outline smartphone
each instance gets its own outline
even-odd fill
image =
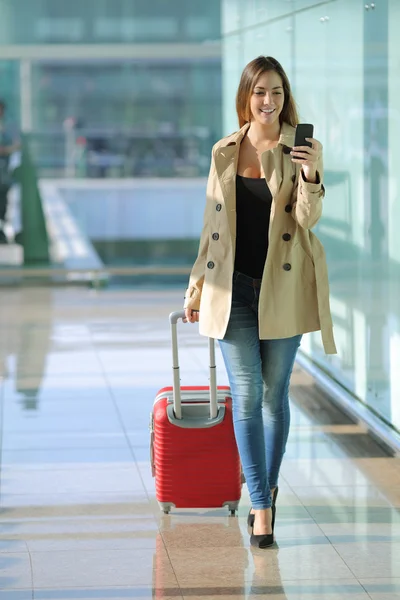
[[[294,147],[303,146],[307,146],[312,147],[312,142],[307,142],[305,138],[312,138],[314,133],[314,126],[311,124],[298,124],[296,127]]]

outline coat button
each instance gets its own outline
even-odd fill
[[[292,211],[292,205],[289,204],[285,206],[285,210],[288,214],[289,213]]]
[[[296,181],[296,177],[294,174],[292,177],[292,182],[294,183]]]
[[[283,233],[282,239],[287,242],[291,240],[291,235],[287,233],[285,233],[284,235]]]
[[[286,271],[290,271],[292,267],[291,268],[291,264],[287,263],[286,263],[283,265],[283,269]]]
[[[215,266],[213,261],[209,261],[207,264],[207,266],[209,269],[213,269],[214,267]]]
[[[214,233],[212,236],[213,240],[217,241],[219,239],[219,235],[218,233]]]
[[[221,212],[222,206],[221,204],[217,204],[216,206],[216,210],[219,212],[220,210]]]

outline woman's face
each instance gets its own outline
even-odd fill
[[[274,71],[267,71],[261,75],[257,81],[252,93],[250,101],[250,107],[252,116],[252,120],[264,125],[271,125],[279,120],[279,116],[283,109],[284,101],[284,92],[281,77]]]

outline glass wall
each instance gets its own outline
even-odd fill
[[[0,0],[0,44],[32,44],[123,43],[200,42],[220,38],[220,9],[219,2],[214,0],[204,0],[200,2],[193,0],[154,0],[150,2],[146,0],[64,0]]]
[[[400,246],[397,229],[400,225],[400,176],[395,145],[400,133],[400,46],[397,26],[400,16],[400,6],[397,0],[383,0],[370,4],[359,0],[334,0],[330,2],[259,0],[224,0],[223,5],[223,83],[224,129],[226,134],[237,128],[234,100],[240,73],[246,62],[261,54],[275,56],[284,66],[291,80],[302,121],[315,123],[315,135],[324,145],[325,180],[327,189],[323,217],[315,230],[326,248],[331,284],[331,300],[338,356],[325,356],[319,334],[306,335],[301,349],[385,421],[400,431]]]
[[[33,130],[31,134],[38,166],[42,176],[63,176],[71,171],[66,170],[66,137],[64,123],[67,118],[74,118],[74,133],[73,158],[76,177],[183,177],[204,176],[208,173],[210,148],[221,134],[221,57],[190,61],[182,59],[167,60],[115,61],[37,62],[32,64],[32,118]]]
[[[37,246],[39,231],[31,212],[34,205],[47,225],[52,267],[64,268],[72,278],[82,273],[128,271],[150,267],[162,273],[165,266],[179,272],[179,285],[185,287],[189,266],[195,259],[201,227],[206,183],[212,145],[222,136],[222,100],[220,32],[220,2],[187,0],[83,0],[0,0],[0,95],[8,104],[7,127],[21,126],[25,148],[29,147],[39,180],[40,202],[36,193],[19,196],[18,176],[24,175],[34,181],[31,169],[21,169],[10,192],[4,233],[9,243],[0,246],[0,269],[3,278],[9,267],[22,266],[37,267],[26,263],[28,238]],[[172,283],[172,278],[155,275],[153,281]]]
[[[67,3],[63,0],[0,0],[0,96],[10,96],[10,105],[21,120],[24,131],[29,133],[36,162],[41,176],[118,177],[201,177],[207,173],[210,147],[221,135],[221,97],[220,4],[211,0],[199,3],[192,0],[154,0],[150,2],[143,0],[72,0]],[[13,91],[8,72],[10,61],[1,61],[1,54],[16,57],[14,73],[25,82],[21,96]]]
[[[19,65],[19,61],[7,60],[0,60],[0,99],[4,101],[7,106],[7,115],[10,122],[15,126],[19,125],[20,121],[20,88]]]

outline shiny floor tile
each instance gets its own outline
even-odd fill
[[[105,394],[101,391],[105,386],[105,381],[102,373],[96,374],[86,374],[83,369],[80,373],[68,376],[64,373],[63,375],[41,375],[19,378],[17,388],[13,382],[4,382],[4,398],[17,397],[23,394],[23,390],[40,390],[39,396],[49,396],[57,394],[65,396],[71,396],[78,391],[82,395],[95,395],[97,392]]]
[[[146,538],[153,538],[159,531],[156,523],[151,514],[145,514],[133,511],[125,513],[121,509],[112,511],[110,507],[105,507],[104,514],[100,514],[98,510],[92,514],[80,515],[66,515],[62,518],[51,514],[44,517],[44,510],[39,517],[33,510],[31,515],[27,514],[25,518],[12,518],[6,514],[0,519],[1,529],[1,539],[16,540],[20,539],[25,541],[32,540],[71,539],[95,539],[98,533],[99,541],[102,536],[106,538],[116,537],[120,534],[122,538],[136,535]]]
[[[300,520],[305,523],[309,522],[310,515],[306,508],[302,506],[300,500],[292,495],[295,499],[292,501],[290,496],[285,502],[283,497],[278,509],[280,522],[293,522],[293,520]],[[151,474],[149,464],[138,462],[137,465],[145,488],[154,509],[155,514],[158,519],[162,519],[164,515],[160,510],[155,499],[155,481]],[[182,517],[200,516],[203,518],[218,516],[222,517],[228,514],[228,509],[224,506],[223,508],[190,510],[173,508],[171,512],[171,516],[175,517],[184,516]],[[240,499],[238,515],[242,518],[246,518],[251,505],[248,493],[246,487],[243,487],[241,501]]]
[[[72,387],[70,380],[60,381],[58,377],[53,377],[53,379],[44,383],[40,377],[26,378],[19,380],[17,386],[13,381],[12,383],[4,382],[3,387],[3,394],[4,402],[14,401],[31,405],[33,401],[37,404],[42,400],[53,401],[51,400],[63,399],[67,401],[79,393],[79,398],[95,399],[111,399],[111,390],[105,384],[104,376],[98,376],[95,380],[89,378],[81,379]]]
[[[27,432],[21,433],[4,431],[2,441],[3,449],[20,451],[41,450],[51,451],[57,449],[88,449],[127,448],[127,438],[122,428],[120,432],[82,432],[78,433],[61,431],[56,433],[51,431],[41,432],[39,436],[36,432]]]
[[[165,585],[177,587],[177,581],[166,551],[160,547],[155,558],[155,551],[149,549],[127,550],[115,550],[111,549],[103,550],[36,552],[31,552],[34,588],[86,587],[144,585],[155,585],[157,577]]]
[[[400,486],[400,458],[389,458],[376,458],[373,460],[366,458],[357,458],[352,460],[352,462],[364,475],[366,477],[373,481],[376,485],[389,487]]]
[[[160,531],[167,549],[174,548],[229,548],[233,547],[241,548],[249,543],[249,534],[247,528],[247,518],[213,517],[202,516],[198,517],[180,516],[163,518],[159,523]],[[330,545],[328,538],[315,523],[311,520],[306,523],[293,521],[291,522],[277,522],[275,529],[276,539],[280,548],[320,545]]]
[[[354,511],[367,507],[373,509],[385,508],[391,505],[389,501],[382,495],[378,489],[372,486],[343,486],[313,487],[313,488],[293,486],[293,490],[312,517],[319,512],[326,512],[328,508],[332,510],[336,513]]]
[[[111,534],[107,535],[103,534],[98,534],[91,536],[82,535],[74,537],[64,536],[60,536],[55,539],[53,535],[49,539],[45,539],[45,536],[40,536],[44,539],[27,540],[27,545],[30,552],[59,552],[68,551],[75,552],[100,551],[104,552],[113,551],[122,551],[129,552],[133,550],[155,550],[156,542],[156,534],[152,534],[126,533],[115,535]]]
[[[152,410],[152,405],[147,405],[143,404],[140,408],[126,403],[123,405],[119,403],[117,405],[118,410],[124,430],[130,433],[139,429],[143,431],[149,431],[148,429],[150,421],[150,414]],[[148,440],[150,436],[148,433]]]
[[[0,553],[22,553],[28,550],[25,540],[14,539],[12,536],[8,536],[3,528],[0,522]]]
[[[33,590],[28,589],[24,590],[13,590],[9,589],[3,590],[0,589],[0,600],[31,600],[34,598],[34,594]]]
[[[0,515],[5,514],[22,514],[29,515],[30,511],[35,511],[35,514],[43,513],[44,515],[66,513],[71,514],[74,510],[76,515],[88,510],[100,512],[107,510],[111,506],[119,507],[123,510],[136,511],[151,511],[151,507],[148,496],[140,491],[136,492],[132,491],[127,493],[117,492],[103,492],[99,493],[85,492],[81,491],[80,493],[64,493],[66,494],[47,493],[2,494],[0,498],[0,506],[1,510]]]
[[[71,469],[79,467],[88,469],[93,467],[110,468],[114,469],[126,464],[132,464],[134,461],[132,451],[126,444],[126,447],[118,448],[71,448],[44,450],[4,450],[2,454],[2,471],[11,470],[26,469],[29,465],[29,469],[42,469],[50,470]]]
[[[156,522],[151,515],[139,514],[133,515],[102,516],[98,515],[82,517],[42,518],[34,520],[31,516],[24,520],[15,520],[1,523],[0,552],[3,544],[3,551],[17,551],[19,542],[20,550],[47,552],[73,550],[83,551],[90,550],[129,550],[142,548],[155,550],[159,533]],[[12,544],[16,544],[15,549]]]
[[[352,573],[334,549],[330,546],[309,546],[296,544],[292,547],[280,548],[278,542],[278,546],[267,551],[256,550],[258,560],[254,561],[252,555],[253,551],[246,548],[210,548],[192,549],[189,555],[186,549],[168,548],[168,553],[180,585],[190,585],[196,583],[203,583],[209,585],[238,585],[251,581],[258,584],[277,581],[281,579],[291,580],[341,578],[352,578]]]
[[[118,586],[97,588],[99,587],[84,588],[82,587],[76,587],[69,589],[35,589],[34,593],[33,600],[147,600],[156,598],[158,600],[181,600],[182,598],[179,587],[175,587],[171,585],[161,588],[161,587],[154,591],[152,586],[134,586],[126,587]],[[25,600],[25,598],[20,599]]]
[[[80,410],[83,413],[90,413],[106,412],[110,410],[115,410],[115,403],[111,395],[107,396],[91,397],[81,397],[71,394],[68,398],[58,397],[56,395],[51,398],[39,398],[27,397],[26,402],[13,398],[3,399],[4,413],[14,418],[20,417],[32,419],[41,417],[41,415],[57,415]]]
[[[243,547],[244,539],[243,531],[239,524],[238,519],[232,519],[231,523],[204,523],[199,522],[196,524],[185,523],[183,517],[180,523],[174,523],[175,519],[171,518],[169,528],[165,523],[161,528],[161,535],[167,549],[181,549],[185,548],[190,552],[195,548],[221,548],[234,547],[239,548]]]
[[[338,459],[310,458],[304,459],[301,458],[284,460],[282,466],[281,473],[287,483],[292,487],[349,486],[366,486],[370,484],[371,479],[368,473],[363,472],[362,465],[358,466],[355,460],[344,459]]]
[[[120,600],[128,598],[247,599],[264,597],[270,600],[395,600],[400,580],[392,579],[399,568],[400,524],[399,502],[400,460],[390,456],[368,436],[368,432],[322,398],[311,377],[296,367],[291,387],[292,427],[281,473],[275,533],[277,544],[267,551],[250,549],[246,520],[251,501],[245,485],[237,517],[231,518],[226,508],[186,510],[174,508],[169,516],[164,516],[155,498],[155,481],[151,474],[148,429],[149,417],[158,389],[171,383],[170,331],[166,316],[180,297],[178,293],[113,291],[92,294],[86,290],[25,290],[0,299],[0,353],[5,377],[0,386],[3,405],[0,506],[0,600]],[[208,376],[207,340],[195,334],[198,328],[180,327],[182,385],[206,384]],[[219,349],[217,357],[219,385],[228,383]],[[15,311],[16,299],[23,302],[23,310]],[[36,353],[29,352],[33,339]]]
[[[346,456],[344,451],[334,444],[329,440],[324,440],[322,436],[317,439],[314,432],[314,435],[306,436],[302,436],[303,439],[298,439],[294,441],[289,441],[286,447],[285,456],[286,459],[308,459],[306,458],[312,459],[317,455],[322,459],[328,459],[343,458]]]
[[[343,560],[357,578],[383,577],[388,578],[396,577],[400,572],[400,543],[385,543],[379,542],[371,543],[365,542],[341,543],[335,543],[334,547]]]
[[[38,435],[43,432],[50,431],[50,432],[77,433],[83,432],[110,433],[118,433],[123,430],[120,418],[116,410],[112,405],[100,407],[95,410],[91,409],[87,412],[83,406],[82,411],[79,410],[79,405],[65,405],[61,408],[57,404],[53,403],[42,407],[36,412],[24,413],[11,413],[5,406],[3,420],[4,427],[10,432],[17,433],[35,433]]]
[[[320,522],[318,526],[322,532],[325,534],[332,544],[343,543],[350,543],[365,542],[369,543],[382,542],[400,543],[400,519],[396,522],[380,522],[382,523],[373,522],[374,514],[369,521],[352,523],[326,523]]]
[[[51,494],[56,490],[58,494],[96,493],[111,492],[117,493],[136,492],[144,492],[144,488],[138,472],[135,465],[120,466],[111,470],[106,467],[101,469],[97,464],[96,467],[54,470],[13,470],[3,473],[1,479],[1,492],[3,496],[14,495],[32,494],[32,490],[38,490],[42,495]]]
[[[261,584],[255,582],[254,584],[248,583],[241,586],[205,586],[197,585],[189,587],[183,585],[181,589],[184,599],[207,600],[227,599],[244,600],[254,599],[265,600],[366,600],[370,597],[358,582],[354,579],[312,581],[282,581],[273,583]]]
[[[379,577],[374,579],[370,578],[361,578],[360,582],[367,592],[372,600],[398,600],[400,597],[400,578],[387,579]]]
[[[294,374],[291,382],[293,385],[291,395],[292,399],[305,416],[316,425],[336,425],[340,426],[347,425],[353,425],[354,421],[350,416],[341,411],[335,403],[333,403],[329,397],[321,397],[321,392],[317,385],[313,382],[308,385],[302,384],[300,380],[296,382],[296,375]]]
[[[391,505],[397,508],[400,508],[400,486],[393,487],[381,486],[379,490],[382,495],[390,504]]]
[[[32,573],[29,553],[25,552],[23,553],[12,553],[8,554],[2,553],[0,555],[0,562],[1,566],[0,575],[0,590],[10,590],[14,589],[21,590],[26,589],[31,590],[33,586],[32,579]]]
[[[149,430],[138,429],[138,430],[127,428],[127,434],[129,441],[131,447],[136,460],[141,462],[143,458],[145,459],[150,457],[149,453],[150,441]],[[147,414],[148,421],[150,424],[150,410]]]
[[[60,349],[58,353],[52,353],[48,348],[44,349],[43,356],[38,356],[37,346],[35,356],[30,352],[18,353],[18,363],[15,367],[8,370],[8,375],[14,375],[16,380],[32,379],[36,377],[45,379],[59,376],[63,379],[67,376],[73,378],[77,376],[81,378],[82,372],[82,365],[85,364],[85,374],[91,376],[101,376],[103,370],[96,354],[90,346],[90,338],[86,344],[91,351],[85,353],[81,353],[76,350],[73,354],[66,348]]]
[[[334,507],[327,507],[325,511],[321,510],[314,513],[312,517],[317,524],[363,524],[376,524],[374,525],[385,524],[400,523],[400,514],[397,509],[390,507],[372,508],[368,507],[361,507],[356,510],[350,510],[346,511],[340,510],[336,511]]]
[[[154,388],[154,397],[160,389],[171,384],[171,369],[169,366],[164,370],[158,371],[154,373],[145,373],[141,370],[133,374],[127,375],[123,375],[107,374],[107,378],[108,384],[113,395],[118,395],[120,391],[125,393],[136,386],[145,387],[151,379]],[[182,375],[181,380],[181,386],[194,385],[205,385],[207,374],[199,375],[199,369],[197,368],[190,371],[186,370]],[[169,360],[165,354],[164,361]],[[148,360],[153,360],[149,358]]]

